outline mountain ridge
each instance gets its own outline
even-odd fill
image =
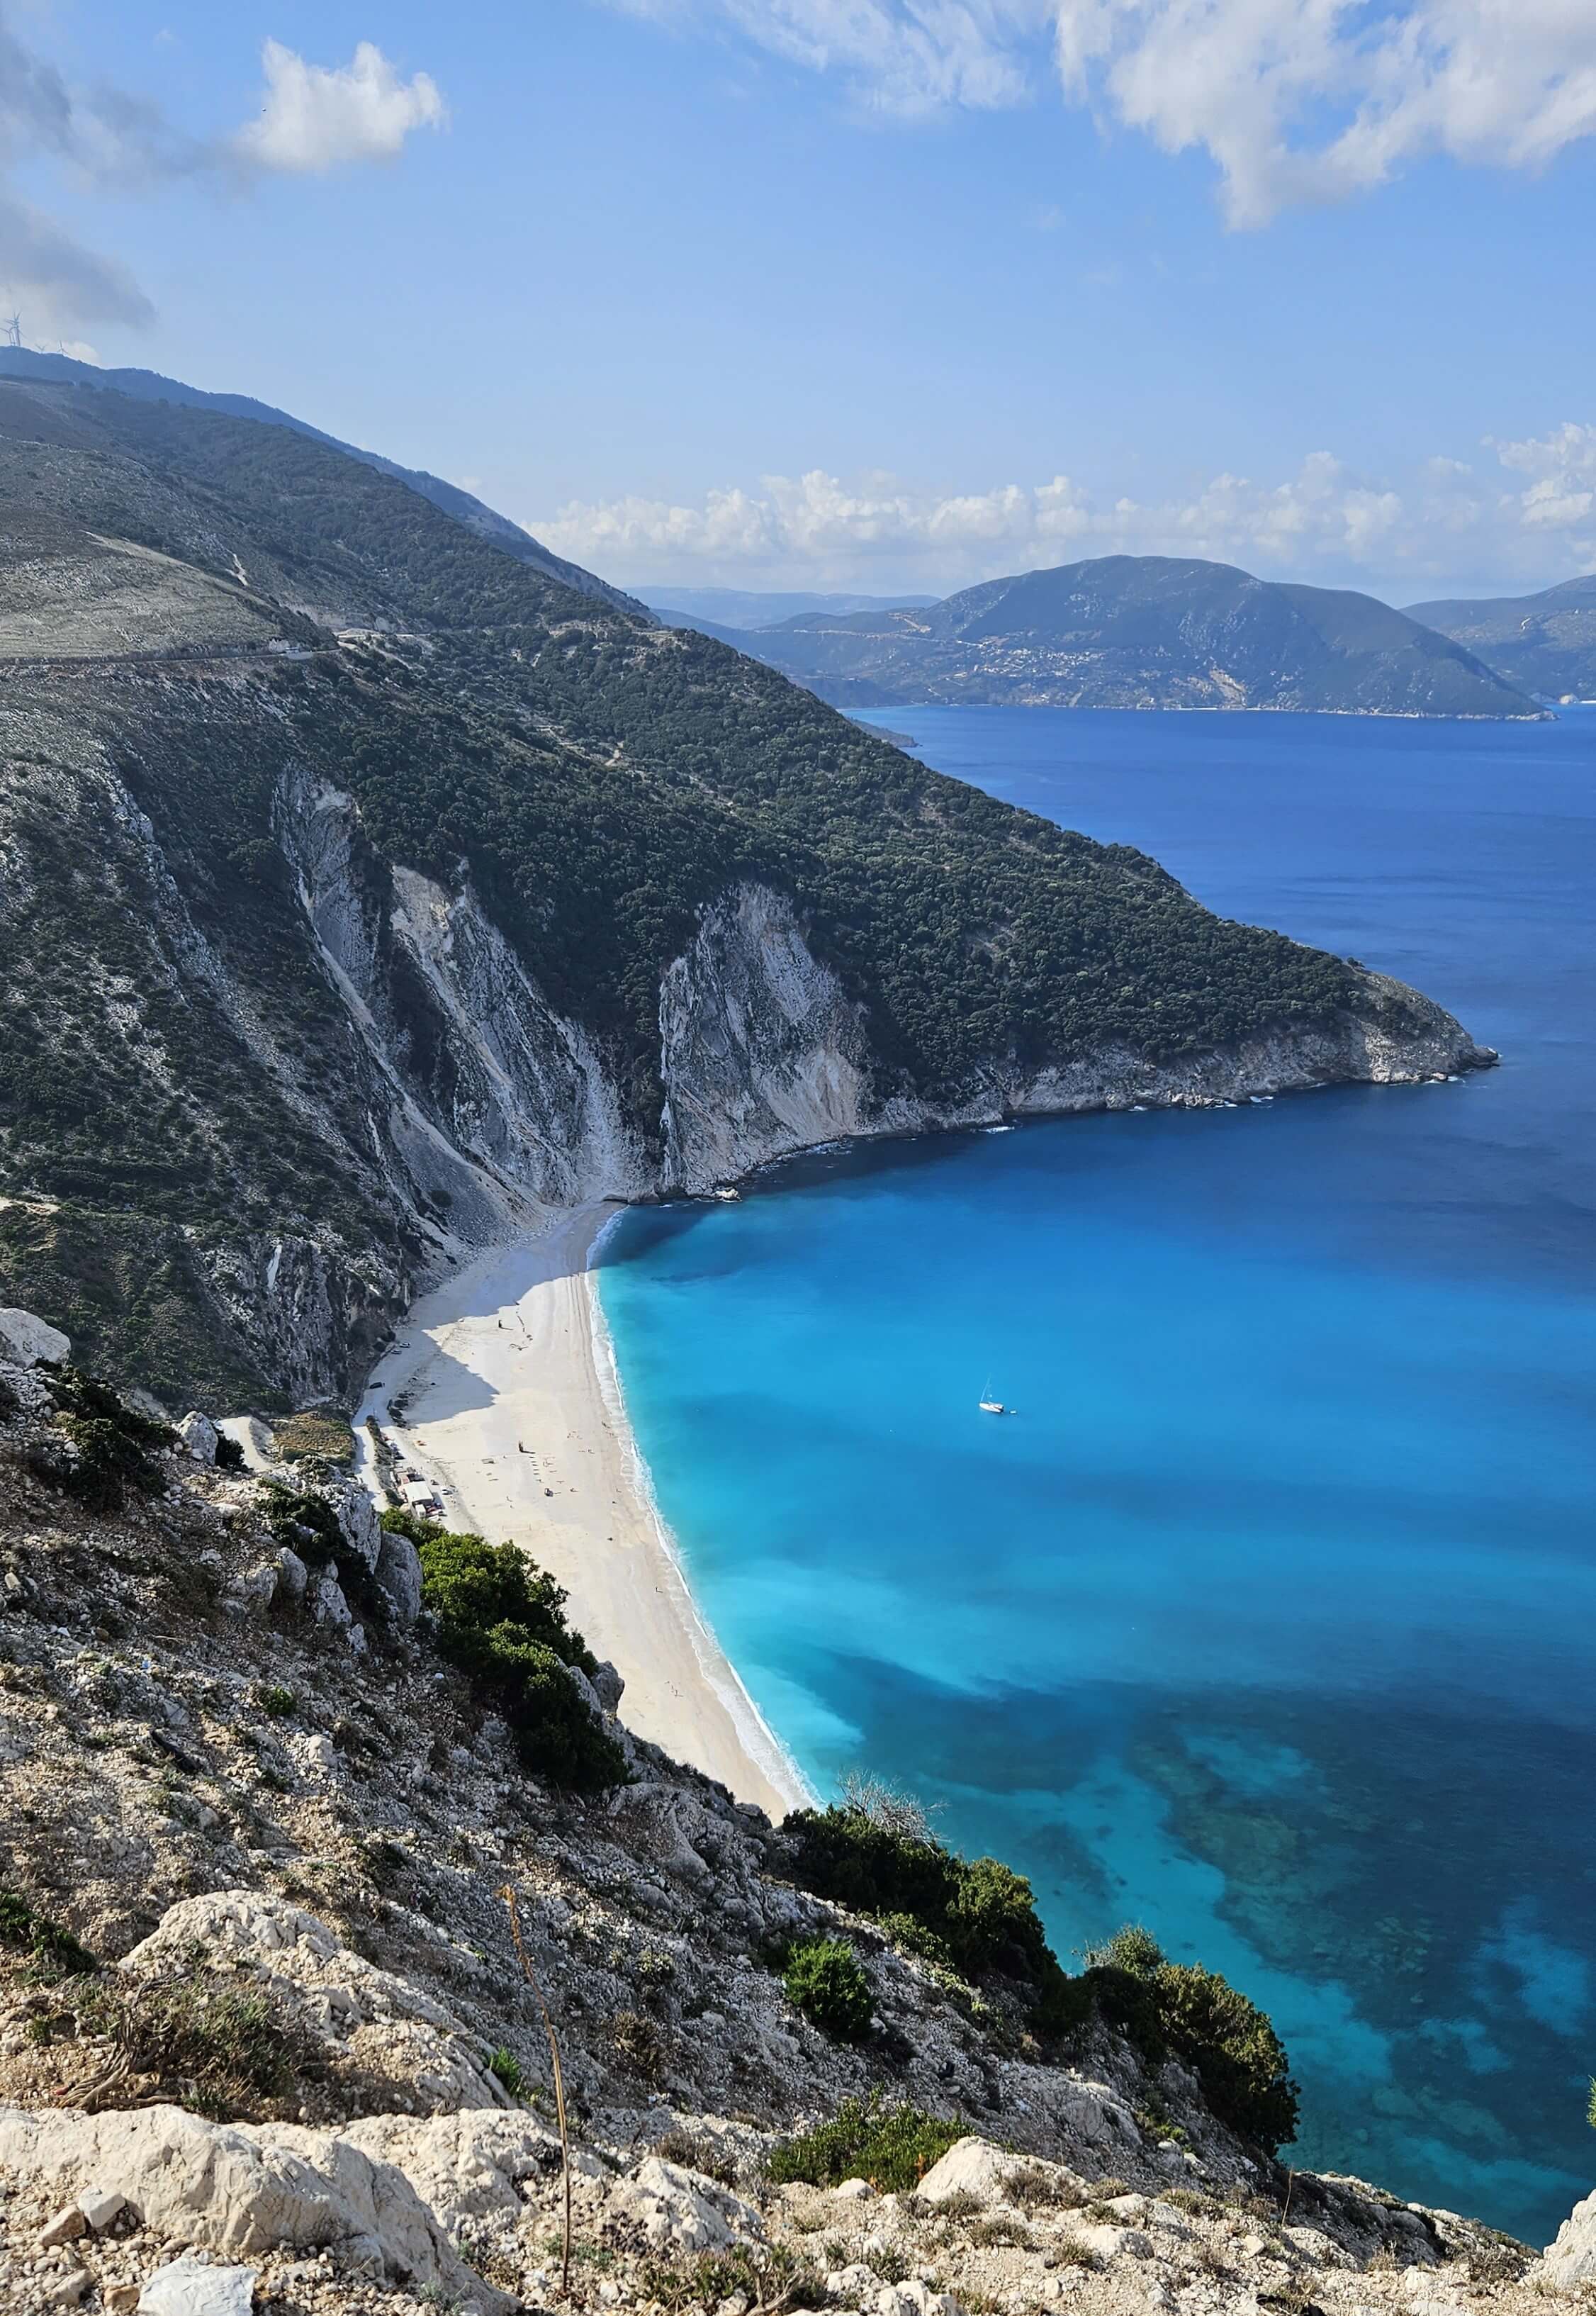
[[[811,1142],[1144,1100],[1199,1104],[1296,1085],[1440,1075],[1491,1059],[1431,1001],[1343,961],[1211,916],[1146,856],[1066,831],[928,771],[746,656],[566,588],[449,518],[400,482],[293,431],[69,385],[0,384],[0,701],[6,740],[0,831],[13,868],[0,895],[0,972],[12,1021],[0,1085],[0,1292],[67,1325],[97,1364],[172,1403],[200,1389],[248,1405],[347,1395],[421,1280],[490,1237],[581,1198],[702,1190]]]
[[[1545,712],[1462,647],[1365,594],[1260,580],[1236,566],[1188,558],[1114,556],[1012,575],[962,591],[929,609],[802,616],[742,636],[740,646],[841,707],[909,706],[922,702],[1144,708],[1272,708],[1380,714],[1516,717]]]
[[[1526,596],[1478,599],[1445,599],[1410,607],[1409,613],[1467,646],[1507,680],[1539,695],[1563,702],[1596,699],[1596,575],[1587,574]]]
[[[176,405],[288,429],[339,451],[402,482],[473,531],[575,592],[592,594],[646,617],[647,606],[586,570],[554,554],[528,533],[461,487],[423,470],[408,468],[379,454],[348,442],[287,412],[247,396],[197,388],[157,372],[134,368],[104,370],[72,357],[16,347],[0,347],[0,379],[74,384],[142,400]]]

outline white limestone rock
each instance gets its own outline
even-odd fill
[[[421,1604],[422,1572],[419,1554],[408,1537],[383,1531],[376,1570],[376,1582],[386,1600],[393,1623],[402,1630],[409,1630],[416,1622]]]
[[[176,1426],[179,1436],[191,1456],[202,1465],[215,1465],[219,1436],[216,1426],[209,1417],[199,1411],[190,1411]]]
[[[636,2229],[649,2244],[673,2250],[692,2253],[725,2250],[737,2241],[763,2241],[764,2223],[757,2211],[732,2192],[706,2178],[652,2155],[610,2191],[610,2216]]]
[[[1596,2282],[1596,2192],[1575,2206],[1546,2254],[1541,2270],[1546,2281],[1560,2292],[1575,2293]]]
[[[1007,2200],[1008,2182],[1017,2166],[1016,2158],[977,2135],[968,2135],[957,2141],[921,2180],[916,2192],[923,2201],[935,2204],[958,2195],[971,2195],[986,2204]]]
[[[505,2316],[511,2303],[469,2272],[408,2181],[394,2167],[375,2161],[337,2133],[271,2125],[220,2125],[166,2105],[97,2115],[0,2109],[0,2168],[36,2189],[76,2194],[87,2181],[124,2196],[147,2231],[172,2243],[222,2253],[235,2260],[284,2248],[331,2250],[350,2263],[367,2263],[379,2278],[471,2298],[492,2316]],[[203,2302],[149,2303],[164,2316],[211,2316]]]
[[[452,2013],[409,1979],[384,1971],[342,1944],[325,1924],[286,1900],[247,1890],[231,1890],[182,1900],[168,1910],[155,1931],[126,1956],[120,1967],[137,1976],[181,1974],[196,1947],[219,1956],[247,1975],[277,2003],[297,2008],[330,2046],[329,2055],[355,2064],[387,2088],[404,2082],[424,2112],[513,2107],[510,2097],[487,2066],[487,2052]],[[324,1737],[294,1740],[296,1763],[323,1776],[327,1755],[339,1759]]]
[[[31,1367],[46,1360],[58,1363],[70,1359],[71,1343],[69,1336],[25,1310],[15,1306],[0,1306],[0,1357],[22,1367]]]
[[[449,2236],[457,2237],[470,2223],[501,2214],[517,2214],[522,2206],[524,2184],[559,2176],[562,2154],[558,2136],[526,2112],[479,2108],[423,2118],[388,2115],[364,2118],[341,2125],[341,2134],[377,2161],[392,2165],[404,2174]],[[576,2151],[572,2169],[586,2175],[610,2176],[591,2159]]]
[[[305,1601],[309,1581],[309,1572],[306,1563],[291,1547],[282,1546],[277,1552],[274,1563],[277,1580],[277,1596],[288,1605],[297,1608]]]
[[[370,1573],[377,1572],[384,1537],[373,1499],[365,1486],[357,1482],[340,1478],[326,1482],[320,1491],[334,1510],[345,1542]]]
[[[146,2280],[137,2302],[138,2316],[252,2316],[257,2271],[244,2266],[215,2266],[186,2257],[164,2264]]]
[[[953,2294],[935,2291],[917,2278],[899,2285],[884,2286],[877,2294],[874,2304],[878,2316],[963,2316],[960,2304]]]

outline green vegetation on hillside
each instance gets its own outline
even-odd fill
[[[877,2090],[865,2098],[848,2098],[829,2122],[776,2146],[768,2163],[769,2177],[776,2184],[799,2182],[833,2187],[851,2178],[864,2178],[881,2193],[909,2193],[965,2131],[962,2122],[935,2117],[908,2104],[887,2106]]]
[[[1215,1973],[1168,1962],[1145,1930],[1124,1929],[1073,1976],[1065,1973],[1046,1940],[1028,1881],[993,1858],[962,1859],[915,1824],[912,1812],[855,1804],[795,1813],[784,1822],[794,1845],[792,1871],[803,1888],[877,1919],[889,1931],[906,1920],[965,1976],[980,1983],[996,1981],[1018,1993],[1032,2028],[1044,2042],[1067,2037],[1098,2018],[1123,2032],[1152,2067],[1175,2057],[1194,2070],[1211,2110],[1245,2139],[1272,2152],[1295,2134],[1299,2098],[1283,2047],[1265,2015]]]
[[[853,1947],[845,1940],[826,1937],[800,1942],[790,1950],[783,1974],[784,1988],[791,2002],[824,2032],[844,2042],[861,2042],[869,2031],[874,2009],[867,1978]]]
[[[1195,2071],[1210,2110],[1242,2137],[1272,2153],[1296,2135],[1299,2092],[1290,2074],[1287,2053],[1266,2015],[1219,1975],[1199,1966],[1170,1963],[1147,1931],[1130,1926],[1090,1956],[1086,1972],[1067,1982],[1066,2000],[1057,2014],[1060,2022],[1095,2016],[1122,2031],[1151,2064],[1173,2056]]]
[[[452,896],[470,887],[554,1006],[593,1035],[645,1151],[660,1149],[661,976],[689,943],[705,907],[747,879],[781,892],[858,1009],[877,1095],[995,1100],[1014,1080],[1113,1047],[1157,1063],[1277,1029],[1332,1023],[1381,1002],[1345,962],[1208,913],[1145,855],[1063,830],[932,771],[727,646],[563,588],[359,460],[286,428],[77,387],[0,388],[0,497],[55,530],[60,557],[91,532],[156,548],[235,588],[242,568],[261,618],[307,656],[79,665],[71,683],[14,671],[0,842],[21,865],[0,917],[0,977],[9,1030],[0,1062],[0,1190],[24,1202],[0,1211],[0,1293],[63,1323],[93,1365],[176,1403],[291,1406],[361,1373],[452,1214],[432,1159],[411,1174],[406,1153],[429,1136],[469,1143],[474,1111],[443,1007],[391,921],[395,870],[422,870]],[[349,863],[382,1058],[368,1050],[286,855],[282,797],[287,788],[352,794],[360,812]],[[260,1316],[284,1261],[324,1326],[314,1379]]]
[[[528,1767],[558,1785],[578,1790],[596,1790],[622,1781],[627,1775],[622,1753],[584,1701],[566,1668],[590,1675],[598,1667],[590,1649],[564,1618],[564,1590],[510,1544],[491,1546],[480,1536],[452,1532],[408,1512],[391,1510],[383,1515],[383,1526],[415,1543],[422,1563],[422,1607],[438,1619],[439,1650],[466,1675],[477,1697],[503,1717]]]

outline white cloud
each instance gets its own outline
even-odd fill
[[[1589,0],[608,0],[632,13],[678,21],[720,20],[765,48],[815,70],[835,73],[868,106],[909,116],[951,105],[995,106],[1024,102],[1043,83],[1051,58],[1068,97],[1150,137],[1167,152],[1205,149],[1219,168],[1230,221],[1255,227],[1290,205],[1342,199],[1384,183],[1404,165],[1434,154],[1473,165],[1536,167],[1596,129],[1596,6]]]
[[[122,194],[181,178],[203,177],[237,188],[262,173],[320,171],[337,164],[392,158],[413,129],[439,126],[446,117],[442,97],[425,73],[403,82],[376,45],[363,41],[343,69],[315,67],[275,40],[264,45],[266,90],[260,118],[230,138],[194,138],[173,125],[157,103],[103,83],[79,89],[13,31],[0,0],[0,306],[20,311],[29,343],[49,346],[87,323],[140,327],[154,319],[154,306],[124,265],[82,245],[13,187],[13,174],[26,164],[53,165],[95,187]]]
[[[422,72],[405,82],[375,43],[361,40],[347,67],[313,66],[278,40],[268,39],[262,52],[266,90],[259,118],[236,134],[234,147],[246,163],[263,169],[297,174],[322,173],[338,165],[394,158],[414,129],[442,127],[448,113],[435,81]]]
[[[1327,451],[1311,453],[1286,480],[1272,483],[1221,472],[1186,496],[1148,500],[1092,491],[1071,477],[952,494],[922,489],[878,473],[848,484],[821,470],[710,491],[696,505],[635,497],[568,504],[527,526],[558,553],[634,585],[657,583],[829,585],[870,590],[949,590],[1020,569],[1113,553],[1166,554],[1236,562],[1272,577],[1366,586],[1402,601],[1448,591],[1465,570],[1485,583],[1544,585],[1596,562],[1596,428],[1569,423],[1541,440],[1488,443],[1497,465],[1482,472],[1455,458],[1429,458],[1396,479],[1360,476]]]

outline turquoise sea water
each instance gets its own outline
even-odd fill
[[[1544,2240],[1596,2171],[1583,2107],[1596,2054],[1596,1545],[1591,1455],[1596,1411],[1596,716],[1521,727],[1290,717],[895,709],[927,761],[1091,833],[1142,844],[1214,907],[1361,957],[1423,985],[1505,1054],[1502,1070],[1442,1088],[1335,1091],[1234,1112],[1102,1117],[811,1157],[772,1171],[740,1205],[635,1211],[611,1239],[600,1288],[636,1433],[701,1599],[764,1713],[819,1786],[864,1763],[942,1804],[942,1831],[1026,1870],[1065,1955],[1135,1918],[1176,1955],[1220,1968],[1276,2018],[1305,2091],[1299,2160],[1341,2167]],[[983,1419],[974,1404],[988,1379],[1019,1418]]]

